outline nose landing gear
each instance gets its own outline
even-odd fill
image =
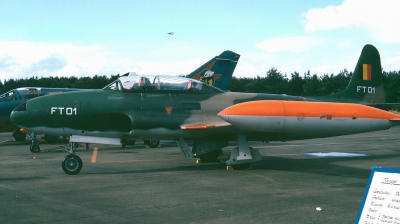
[[[38,142],[37,135],[33,132],[31,132],[28,134],[32,141],[30,148],[30,151],[33,153],[39,153],[40,151],[39,140]]]

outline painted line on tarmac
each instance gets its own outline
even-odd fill
[[[10,141],[8,140],[3,140],[5,141],[1,141],[0,144],[3,143]]]
[[[97,159],[98,149],[96,146],[93,151],[92,158],[91,159],[91,163],[96,163]]]

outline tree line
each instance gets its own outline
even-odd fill
[[[340,92],[347,86],[353,74],[345,69],[337,74],[325,74],[321,76],[313,74],[309,71],[301,75],[297,72],[290,73],[290,76],[283,74],[276,68],[270,68],[264,77],[258,76],[254,78],[241,78],[233,77],[227,89],[233,92],[273,93],[271,94],[284,94],[298,96],[315,96],[328,95]],[[43,87],[66,88],[100,89],[118,78],[119,74],[109,77],[96,75],[92,77],[40,77],[42,78],[34,77],[22,79],[10,79],[0,83],[0,94],[15,88],[24,87]],[[389,72],[383,71],[383,81],[385,89],[385,98],[387,103],[400,103],[400,71],[391,71]]]
[[[337,74],[326,74],[319,76],[316,74],[311,75],[310,70],[302,75],[297,72],[291,73],[289,78],[287,74],[283,74],[275,68],[272,68],[267,71],[265,77],[258,76],[254,78],[239,78],[233,77],[228,88],[231,92],[246,92],[263,93],[284,94],[298,96],[320,96],[333,94],[341,91],[346,88],[353,74],[353,73],[346,70],[341,71]],[[389,72],[383,71],[383,82],[385,90],[385,101],[388,103],[400,103],[400,71],[391,71]]]
[[[71,88],[94,89],[100,89],[106,86],[106,85],[119,78],[119,74],[115,75],[111,75],[111,77],[104,76],[100,76],[96,75],[92,77],[79,77],[81,78],[73,77],[43,77],[39,78],[38,76],[34,77],[22,79],[10,79],[6,80],[2,83],[0,79],[0,94],[4,93],[12,89],[23,87],[39,87],[62,88]]]

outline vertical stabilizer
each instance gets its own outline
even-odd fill
[[[368,104],[372,104],[385,103],[382,71],[380,57],[378,50],[372,45],[369,44],[364,46],[358,61],[354,70],[354,72],[348,86],[342,91],[336,94],[320,97],[309,97],[314,99],[332,102],[346,102]]]
[[[223,51],[220,55],[213,58],[185,77],[199,80],[222,90],[226,90],[232,77],[234,71],[237,63],[241,55],[235,53],[231,51]]]

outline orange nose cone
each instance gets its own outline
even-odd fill
[[[25,133],[26,135],[27,132],[28,131],[23,128],[21,128],[20,131],[21,133]]]

